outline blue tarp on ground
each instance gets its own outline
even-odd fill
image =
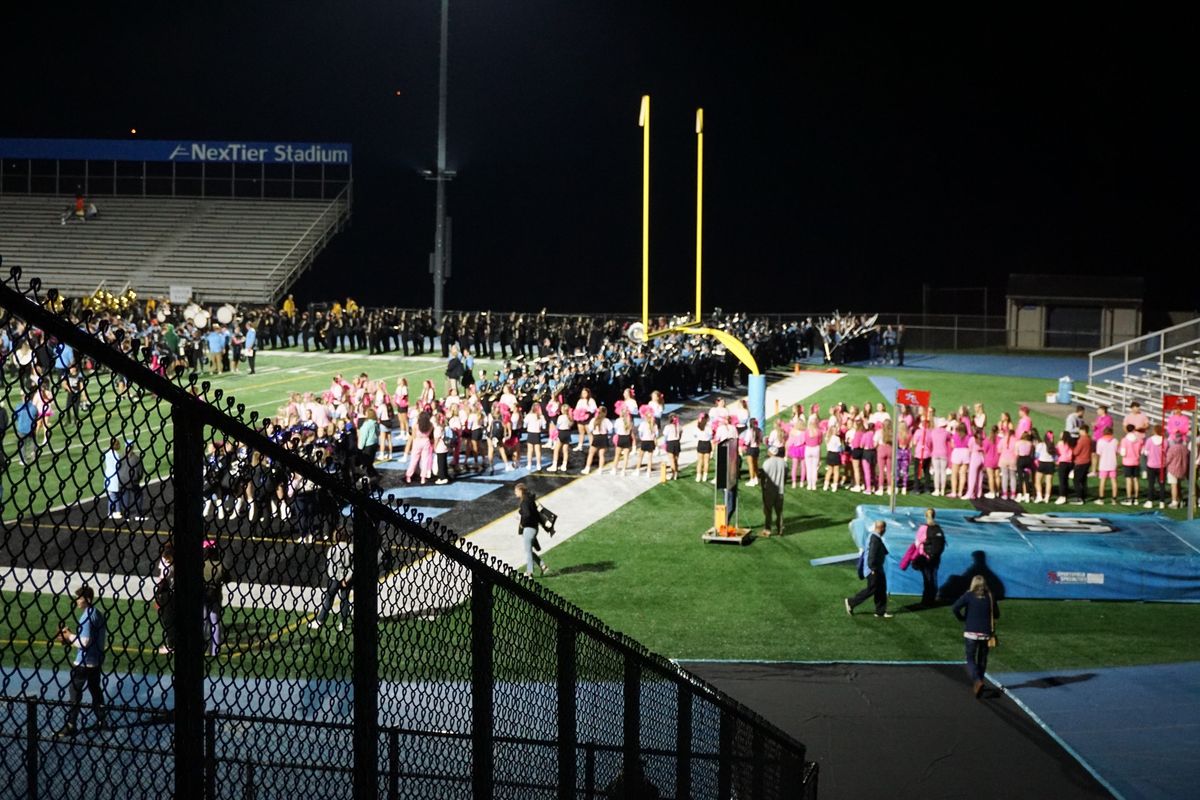
[[[1049,672],[992,674],[1012,696],[1024,704],[1076,754],[1107,782],[1108,786],[1124,798],[1181,798],[1193,793],[1200,782],[1200,662],[1105,669],[1068,669]]]
[[[1081,508],[1075,513],[985,513],[971,509],[941,509],[936,518],[946,533],[947,545],[939,573],[942,597],[953,598],[964,592],[973,574],[984,574],[1003,596],[1025,598],[1121,600],[1200,601],[1200,522],[1179,522],[1154,512],[1130,514],[1092,514]],[[889,524],[885,539],[889,552],[885,568],[891,593],[920,595],[922,586],[921,574],[912,568],[902,571],[898,566],[924,519],[923,507],[898,507],[893,515],[886,506],[862,506],[849,526],[853,540],[861,549],[875,520],[881,519]]]

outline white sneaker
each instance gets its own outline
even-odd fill
[[[553,464],[546,468],[547,473],[548,472],[556,472],[557,470],[556,466]]]
[[[698,473],[695,477],[695,482],[701,482],[701,477]]]
[[[344,623],[340,621],[339,621],[337,625],[337,631],[339,632],[343,632],[344,630]]]
[[[111,515],[111,519],[118,521],[122,520],[124,515],[119,511],[114,511]]]
[[[908,492],[907,487],[903,487],[905,488],[902,488],[901,493],[903,496],[907,496]]]
[[[312,620],[314,621],[309,622],[308,627],[311,629],[319,629],[322,623],[316,620]]]
[[[586,475],[590,473],[590,467],[586,467],[581,470],[581,475]]]
[[[995,499],[995,495],[996,496],[994,492],[987,492],[984,496],[985,499]]]
[[[1166,505],[1164,501],[1160,501],[1158,505],[1159,510],[1160,509],[1164,509]]]
[[[1147,500],[1143,505],[1144,508],[1149,509],[1153,508],[1154,504],[1153,501],[1152,501]]]
[[[1061,505],[1066,504],[1067,501],[1065,496],[1060,496],[1054,501],[1056,505]]]
[[[1104,504],[1104,500],[1102,499],[1098,499],[1094,501],[1094,504],[1103,506]]]

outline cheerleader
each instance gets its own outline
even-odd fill
[[[712,452],[712,424],[707,413],[701,412],[696,424],[696,450],[697,456],[695,482],[704,482],[708,480],[707,476]]]
[[[622,403],[622,407],[614,424],[615,452],[612,471],[615,476],[619,468],[621,476],[627,475],[627,466],[632,445],[632,438],[634,427],[631,415],[630,406]]]
[[[950,467],[951,471],[951,487],[948,497],[966,496],[970,459],[970,438],[967,427],[960,416],[954,426],[954,431],[951,437]]]
[[[379,458],[385,461],[390,461],[392,457],[393,437],[393,432],[396,426],[390,395],[384,380],[380,380],[376,386],[373,405],[380,427],[380,445]]]
[[[797,477],[799,472],[800,481],[803,482],[807,474],[806,451],[806,426],[803,421],[799,421],[794,417],[784,443],[786,454],[791,463],[791,485],[793,489],[797,487]]]
[[[597,413],[597,405],[588,388],[584,387],[581,391],[580,396],[575,405],[573,417],[578,429],[579,440],[575,447],[575,451],[581,451],[586,441],[589,445],[589,460],[591,453],[590,422]]]
[[[876,443],[876,455],[878,467],[877,476],[877,495],[890,494],[895,490],[892,475],[892,464],[893,452],[891,431],[886,423],[880,423],[874,432]]]
[[[805,429],[804,448],[804,473],[807,489],[814,492],[817,488],[817,483],[819,475],[819,465],[822,435],[818,422],[818,417],[815,411],[810,415]]]
[[[999,467],[999,451],[997,445],[997,440],[999,429],[997,425],[993,425],[989,433],[984,437],[982,441],[984,462],[983,466],[987,476],[988,492],[983,496],[987,499],[995,499],[1000,482]]]
[[[651,409],[647,407],[642,409],[641,420],[637,427],[639,452],[634,474],[640,473],[643,460],[648,462],[646,476],[651,477],[654,464],[654,452],[658,435],[658,429],[656,421]]]
[[[1048,503],[1052,495],[1056,455],[1054,445],[1053,431],[1047,431],[1044,437],[1039,437],[1035,450],[1037,471],[1034,478],[1035,494],[1035,502]]]
[[[574,423],[571,417],[571,407],[565,403],[560,403],[555,423],[556,436],[553,441],[552,458],[552,463],[546,471],[553,472],[558,471],[567,472],[571,448],[571,435]]]
[[[429,411],[420,411],[406,450],[409,456],[409,463],[406,473],[406,483],[412,483],[413,474],[419,469],[421,485],[424,485],[432,474],[431,465],[433,454],[433,445],[431,439],[434,427]]]
[[[668,471],[670,475],[669,480],[677,480],[679,476],[679,467],[678,460],[681,449],[681,442],[682,430],[678,415],[673,414],[662,430],[665,451],[667,456]]]
[[[826,448],[826,465],[824,483],[824,490],[837,492],[841,478],[841,457],[844,445],[839,425],[830,424],[825,442]]]
[[[470,465],[476,472],[482,472],[482,454],[484,434],[484,415],[479,402],[475,397],[468,400],[466,421],[467,441],[467,454]]]
[[[981,427],[975,429],[970,436],[969,445],[969,455],[967,486],[963,496],[966,499],[978,499],[982,496],[984,464],[985,459],[984,448],[984,431]]]
[[[434,470],[438,476],[434,483],[438,485],[446,485],[449,480],[449,465],[448,460],[449,448],[447,440],[448,436],[453,436],[448,426],[447,416],[442,412],[437,412],[435,416],[431,436],[433,453],[436,460]]]
[[[613,423],[606,418],[606,410],[599,406],[589,424],[589,448],[584,468],[580,472],[585,475],[590,473],[593,461],[598,454],[598,473],[603,473],[606,461],[606,456],[613,430]]]
[[[532,470],[540,470],[542,455],[542,443],[545,432],[546,422],[540,403],[535,402],[532,406],[530,411],[525,417],[524,429],[526,433],[526,468]]]
[[[758,463],[762,439],[762,435],[756,418],[749,418],[747,427],[739,436],[739,448],[746,458],[749,474],[748,487],[758,486]]]
[[[396,390],[393,397],[393,404],[395,408],[395,413],[394,417],[402,436],[407,439],[409,432],[409,389],[407,379],[403,377],[398,377]]]

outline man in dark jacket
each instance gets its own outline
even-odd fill
[[[884,571],[884,564],[888,551],[883,541],[883,535],[886,529],[886,523],[879,519],[874,524],[868,543],[866,558],[866,586],[852,598],[844,598],[844,604],[847,614],[853,615],[853,609],[870,597],[874,596],[876,618],[890,618],[894,615],[887,613],[887,583]]]

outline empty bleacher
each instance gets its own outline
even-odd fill
[[[1104,405],[1123,414],[1132,402],[1139,401],[1145,413],[1155,421],[1161,421],[1163,396],[1167,394],[1200,396],[1200,318],[1090,353],[1089,358],[1089,379],[1086,387],[1072,392],[1073,400],[1091,408]]]
[[[60,222],[62,212],[71,202],[71,197],[39,195],[0,195],[0,252],[6,267],[19,266],[68,296],[82,296],[102,285],[114,293],[128,287],[145,296],[166,296],[170,286],[191,286],[199,301],[272,303],[312,261],[331,237],[344,227],[351,213],[349,188],[331,200],[300,200],[105,196],[95,199],[100,216],[88,223]]]

